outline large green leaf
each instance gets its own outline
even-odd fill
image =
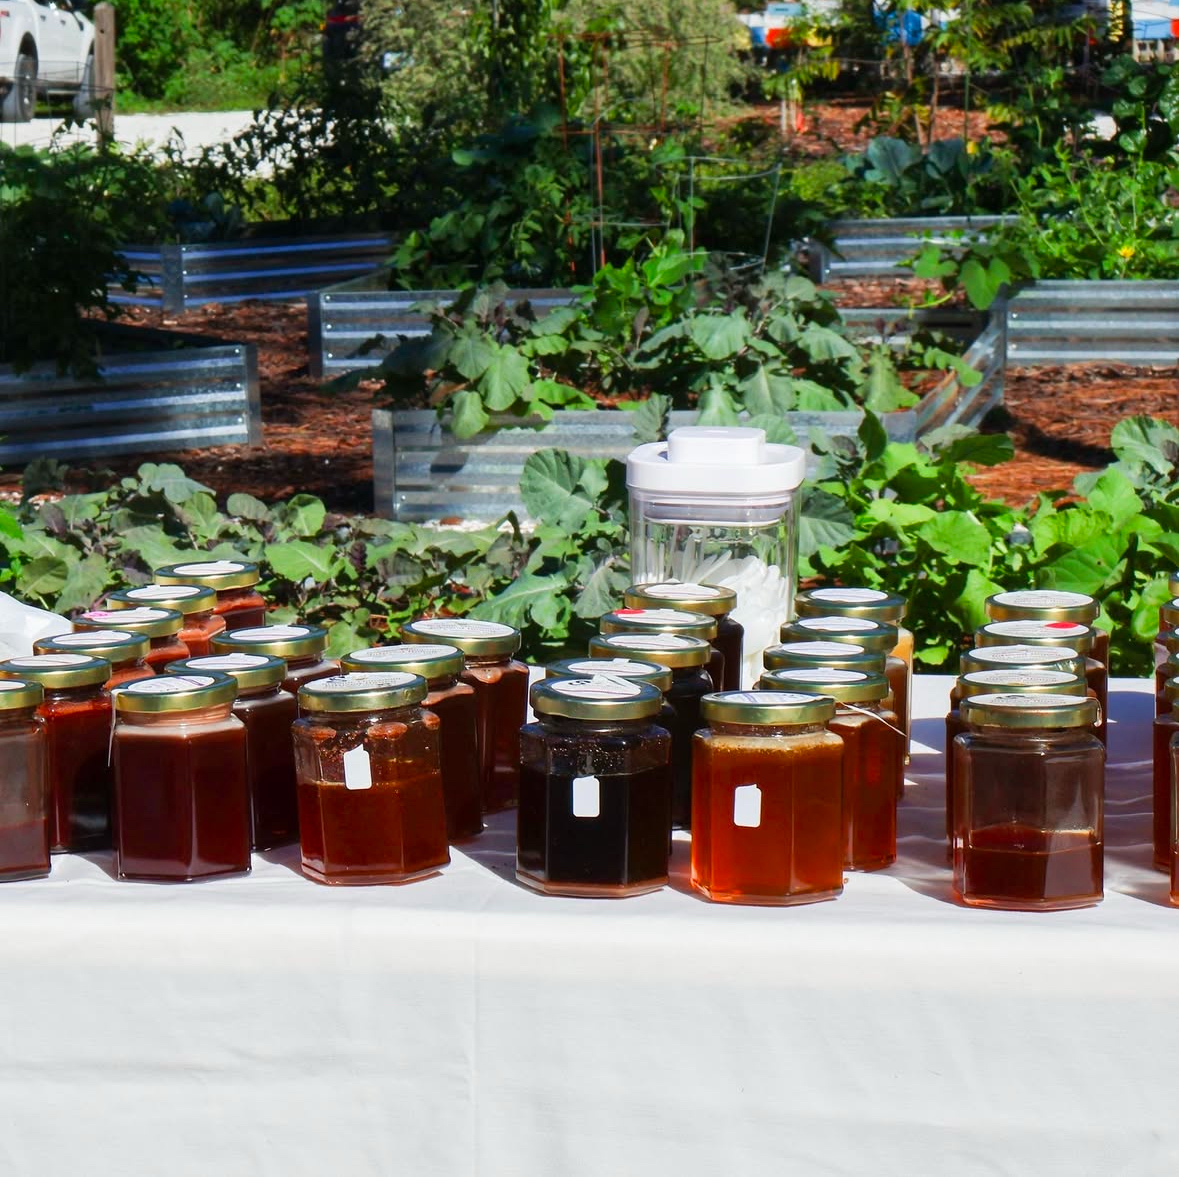
[[[271,516],[270,509],[260,500],[250,494],[238,492],[230,495],[227,500],[226,507],[230,515],[253,522],[267,522]]]
[[[700,350],[709,360],[722,360],[733,357],[745,347],[751,332],[749,321],[743,313],[735,312],[728,314],[699,314],[690,319],[689,334]]]
[[[899,377],[890,349],[881,345],[872,349],[868,359],[863,388],[864,407],[876,413],[886,413],[909,407],[917,403],[921,399],[903,385]]]
[[[841,498],[817,488],[808,488],[802,500],[799,521],[799,554],[807,558],[823,547],[838,549],[851,541],[855,535],[854,518],[846,503]]]
[[[586,581],[574,604],[574,615],[584,618],[595,619],[617,608],[623,592],[629,585],[629,575],[619,570],[611,557],[596,566]]]
[[[1029,523],[1034,546],[1038,552],[1045,553],[1057,545],[1072,549],[1082,546],[1093,539],[1108,535],[1113,525],[1112,519],[1103,512],[1094,511],[1085,504],[1079,504],[1060,510],[1054,510],[1044,504]]]
[[[888,136],[877,136],[870,141],[865,152],[866,161],[872,166],[865,172],[865,179],[895,188],[902,186],[906,170],[921,162],[921,150],[907,141]]]
[[[859,359],[859,354],[856,348],[850,341],[833,329],[812,322],[805,327],[798,341],[799,345],[813,361],[822,362]]]
[[[1012,276],[1010,269],[1000,257],[991,257],[985,266],[978,258],[971,257],[964,262],[959,275],[959,279],[971,303],[979,310],[988,309],[998,295],[1003,285],[1011,280]]]
[[[970,513],[963,511],[942,511],[935,518],[917,528],[917,534],[932,548],[948,557],[957,564],[970,568],[989,569],[991,560],[991,537],[988,529]]]
[[[1130,464],[1143,465],[1159,474],[1168,475],[1179,462],[1179,430],[1165,421],[1145,416],[1133,416],[1118,422],[1111,431],[1111,445],[1119,459]]]
[[[698,413],[697,424],[709,426],[734,426],[740,423],[738,408],[731,394],[723,388],[711,387],[701,393],[698,402]]]
[[[558,591],[567,586],[563,578],[525,573],[518,577],[502,592],[487,599],[470,612],[472,617],[497,621],[520,628],[526,625],[534,608],[547,609],[550,600]]]
[[[199,492],[176,506],[176,517],[183,523],[197,542],[202,545],[208,541],[216,538],[227,520],[217,509],[215,498],[210,494]]]
[[[588,464],[584,459],[563,450],[545,449],[530,455],[526,461],[520,479],[521,497],[530,514],[538,520],[571,530],[583,525],[587,515],[594,507],[594,498],[584,487],[582,480],[586,473]]]
[[[998,585],[976,568],[971,568],[967,574],[965,582],[957,600],[951,606],[954,617],[958,620],[965,634],[970,634],[989,621],[985,606],[987,598],[1002,591],[1002,586]]]
[[[283,543],[266,545],[265,558],[277,575],[296,583],[301,583],[309,578],[319,584],[329,582],[339,570],[342,559],[331,546],[317,545],[301,540],[294,540]]]
[[[483,405],[483,400],[479,393],[469,389],[463,389],[454,394],[450,401],[452,416],[451,427],[457,439],[464,440],[481,433],[490,422],[490,418]]]
[[[77,609],[93,608],[110,582],[110,570],[104,556],[96,552],[90,554],[81,561],[71,565],[66,581],[54,605],[55,612],[64,613]]]
[[[139,475],[148,490],[161,493],[172,503],[183,503],[196,494],[201,492],[212,494],[212,489],[188,477],[180,467],[174,464],[157,464],[147,463],[139,467]]]
[[[478,386],[486,407],[492,411],[501,412],[512,408],[523,395],[529,384],[529,370],[527,360],[515,349],[507,347],[496,347],[480,379]]]
[[[307,538],[312,538],[318,535],[323,526],[326,516],[325,504],[317,497],[306,494],[299,494],[291,498],[283,507],[281,511],[282,524],[294,535]]]
[[[1118,530],[1142,511],[1142,502],[1132,483],[1120,469],[1112,467],[1101,473],[1089,489],[1088,502],[1091,507],[1108,515]]]
[[[447,358],[449,362],[466,380],[473,381],[482,376],[492,362],[495,352],[495,345],[480,333],[465,332],[455,338],[448,351]]]
[[[1117,570],[1125,549],[1124,544],[1109,536],[1102,536],[1064,554],[1054,561],[1040,568],[1040,582],[1044,587],[1096,595]]]
[[[69,567],[65,561],[59,558],[44,555],[32,561],[22,571],[20,581],[20,592],[24,595],[52,601],[65,585],[69,575]]]
[[[767,442],[774,444],[796,445],[798,441],[796,433],[782,416],[775,414],[754,414],[746,421],[749,427],[762,429],[765,433]]]
[[[137,554],[150,569],[177,562],[182,554],[173,540],[157,525],[140,525],[123,531],[120,537],[123,551]]]

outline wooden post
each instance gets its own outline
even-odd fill
[[[114,138],[115,64],[115,44],[116,22],[115,9],[113,4],[103,0],[93,9],[93,21],[95,29],[93,93],[95,101],[95,115],[99,145],[111,144]]]

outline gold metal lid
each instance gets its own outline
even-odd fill
[[[1043,621],[1027,619],[990,622],[976,630],[974,637],[977,647],[1018,644],[1067,647],[1080,654],[1087,654],[1093,645],[1094,635],[1090,627],[1081,623],[1065,621]]]
[[[209,643],[215,653],[245,652],[265,654],[289,660],[303,658],[322,657],[327,643],[327,633],[325,629],[314,625],[292,624],[241,628],[216,634]]]
[[[906,597],[874,589],[858,587],[826,587],[799,592],[795,598],[795,611],[798,617],[829,616],[857,617],[899,624],[903,621],[908,605]]]
[[[134,682],[114,689],[111,694],[118,712],[142,713],[185,712],[233,702],[237,694],[237,682],[228,675],[215,672],[206,672],[199,674],[167,674]]]
[[[888,682],[883,674],[836,668],[811,667],[782,668],[762,675],[759,687],[766,689],[792,691],[797,693],[826,695],[840,702],[877,702],[884,699],[890,691]]]
[[[551,663],[545,669],[546,678],[592,678],[596,676],[605,675],[648,683],[664,693],[671,688],[673,677],[671,669],[653,662],[619,657],[621,658],[588,658],[563,660]]]
[[[212,611],[216,604],[216,592],[207,586],[170,584],[149,584],[133,588],[117,590],[107,594],[107,604],[111,610],[131,609],[143,606],[151,606],[176,610],[183,615]]]
[[[1095,699],[1070,695],[1037,694],[1014,692],[984,694],[962,699],[960,707],[960,715],[963,722],[973,726],[998,726],[1010,729],[1055,729],[1077,727],[1091,727],[1100,720],[1100,707]]]
[[[178,633],[183,627],[183,615],[177,611],[169,608],[140,606],[135,608],[88,611],[72,622],[76,631],[118,629],[142,634],[150,638],[167,637]]]
[[[40,683],[29,680],[9,679],[0,681],[0,711],[7,711],[37,707],[43,700],[45,690]]]
[[[783,726],[825,723],[835,715],[835,701],[831,696],[775,690],[754,690],[721,692],[706,694],[701,700],[701,717],[707,721],[756,726]]]
[[[625,606],[629,609],[655,609],[670,608],[674,610],[716,616],[728,615],[737,605],[737,595],[735,590],[726,587],[690,582],[661,582],[629,586],[623,596]]]
[[[285,660],[274,656],[252,653],[236,652],[228,654],[214,654],[185,659],[170,663],[164,667],[164,674],[201,675],[212,673],[228,675],[235,681],[239,693],[276,686],[286,678],[288,670]]]
[[[996,621],[1015,620],[1067,621],[1091,625],[1100,612],[1100,606],[1096,599],[1086,594],[1065,591],[1032,589],[1004,592],[992,595],[984,602],[987,616]]]
[[[421,675],[429,683],[456,677],[464,668],[464,656],[456,646],[445,644],[402,644],[379,646],[357,650],[344,656],[339,663],[343,672],[370,672],[391,671]]]
[[[1059,670],[1032,667],[1020,668],[1016,667],[969,672],[958,679],[959,698],[966,698],[984,694],[1010,692],[1025,694],[1053,694],[1086,695],[1087,685],[1083,676]]]
[[[887,655],[897,644],[899,636],[897,626],[890,623],[862,617],[840,616],[824,616],[799,618],[783,625],[779,631],[782,644],[803,641],[824,640],[858,645],[870,652],[880,652]]]
[[[672,670],[705,666],[711,657],[712,648],[708,642],[700,638],[677,634],[642,632],[621,632],[607,635],[595,635],[588,643],[589,656],[593,658],[610,658],[620,655],[646,657]]]
[[[539,715],[551,715],[604,722],[644,718],[657,715],[663,704],[663,694],[658,688],[648,683],[609,675],[597,675],[583,678],[555,678],[535,683],[530,690],[530,700],[533,711]]]
[[[156,584],[200,585],[219,591],[254,586],[261,579],[258,563],[241,560],[195,560],[164,566],[156,569],[153,574]]]
[[[52,653],[73,652],[103,658],[115,665],[145,658],[150,649],[150,640],[147,635],[114,629],[98,629],[69,633],[38,639],[33,644],[33,653]]]
[[[626,608],[607,613],[600,618],[600,631],[604,634],[627,632],[642,632],[671,633],[697,637],[709,641],[717,636],[717,623],[715,618],[681,609],[661,607],[657,608]]]
[[[887,655],[885,651],[868,651],[862,646],[841,642],[819,640],[815,641],[789,642],[767,647],[763,652],[763,664],[767,670],[789,669],[796,667],[827,667],[862,671],[868,673],[883,672]]]
[[[58,689],[104,684],[110,676],[112,666],[107,659],[82,653],[64,652],[19,657],[0,662],[0,679],[22,679],[36,682],[46,689]]]
[[[454,646],[466,656],[488,657],[513,655],[521,646],[521,631],[506,624],[467,618],[420,618],[402,627],[402,637],[406,644],[437,644],[441,642]]]
[[[428,693],[428,683],[419,675],[406,672],[350,673],[314,680],[299,688],[298,700],[301,711],[319,713],[349,713],[403,708],[422,702]]]
[[[1051,668],[1078,675],[1084,675],[1084,659],[1073,649],[1061,646],[1039,646],[1019,644],[980,647],[964,652],[960,660],[960,672],[964,674],[976,671],[1005,668],[1012,669],[1031,667]]]

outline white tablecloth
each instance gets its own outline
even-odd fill
[[[952,903],[944,855],[940,742],[948,678],[917,679],[912,780],[900,811],[900,861],[888,872],[851,876],[837,901],[786,910],[712,906],[688,892],[686,842],[677,842],[672,889],[619,902],[544,898],[514,883],[512,817],[504,815],[439,877],[404,887],[327,889],[299,876],[296,849],[256,857],[253,876],[180,887],[114,882],[109,855],[56,858],[50,880],[0,885],[0,1174],[382,1176],[828,1175],[1177,1174],[1178,1168],[1179,911],[1167,906],[1167,878],[1149,869],[1149,683],[1120,681],[1112,687],[1105,902],[1092,910],[1039,915],[966,910]]]

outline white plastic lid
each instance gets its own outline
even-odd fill
[[[627,458],[627,486],[633,489],[681,495],[702,501],[713,499],[727,502],[740,497],[784,496],[800,486],[805,475],[806,457],[799,447],[767,443],[764,430],[746,427],[685,426],[671,431],[666,442],[649,443],[636,447]]]

